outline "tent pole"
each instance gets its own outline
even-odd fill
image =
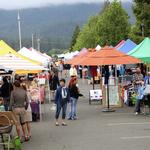
[[[42,121],[42,109],[40,97],[40,85],[38,83],[39,95],[39,103],[40,107],[39,105],[40,109],[40,121]],[[39,72],[38,74],[38,82],[39,80]]]
[[[94,80],[94,74],[93,77],[93,91],[95,89]]]
[[[110,109],[110,105],[109,98],[109,85],[107,85],[107,101],[108,107],[107,105],[108,111]]]
[[[107,104],[107,108],[105,108],[101,111],[104,112],[114,112],[116,111],[110,108],[109,94],[109,77],[108,80],[107,84],[105,84],[106,98]]]

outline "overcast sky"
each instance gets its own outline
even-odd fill
[[[101,2],[101,1],[103,2],[104,0],[0,0],[0,8],[5,9],[15,9],[24,8],[35,7],[39,7],[48,5],[53,4],[62,4],[66,3],[68,4],[80,2],[84,3],[97,2]],[[121,0],[124,1],[133,1],[131,0]]]

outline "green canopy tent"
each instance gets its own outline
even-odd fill
[[[127,54],[129,55],[140,59],[144,62],[142,63],[150,64],[150,38],[146,37],[148,38],[146,38],[138,45],[132,50]]]

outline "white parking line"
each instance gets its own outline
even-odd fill
[[[114,126],[127,125],[145,125],[149,124],[150,126],[150,122],[143,122],[137,123],[139,122],[135,123],[131,123],[133,122],[129,123],[110,123],[106,125],[110,126]]]
[[[150,136],[136,136],[134,137],[122,137],[119,139],[125,140],[127,140],[134,139],[132,140],[137,139],[149,139],[150,137]]]

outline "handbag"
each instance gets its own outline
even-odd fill
[[[146,85],[145,92],[144,93],[145,95],[149,95],[150,93],[150,85]]]

